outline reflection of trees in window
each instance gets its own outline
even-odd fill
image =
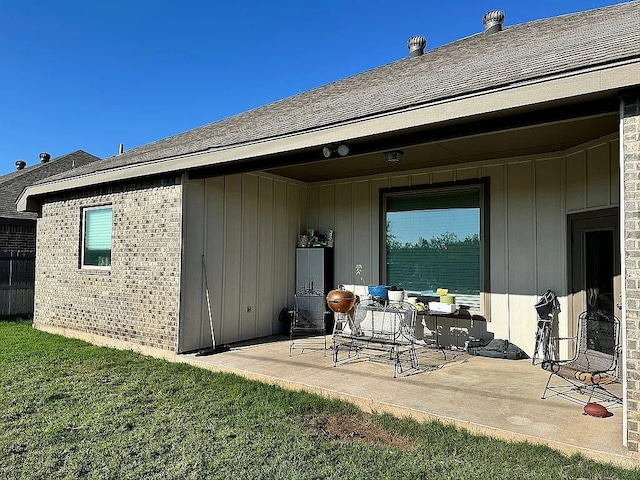
[[[401,286],[408,290],[420,291],[425,290],[434,290],[440,287],[448,288],[452,293],[472,295],[480,294],[480,234],[473,234],[462,239],[454,232],[445,232],[429,239],[420,237],[418,241],[412,244],[408,242],[403,245],[396,238],[390,228],[387,237],[387,269],[388,283]]]
[[[386,284],[399,286],[413,292],[434,291],[439,288],[446,288],[457,297],[456,302],[481,310],[480,293],[489,286],[483,283],[483,272],[488,271],[486,266],[488,243],[482,229],[487,220],[488,180],[480,180],[448,185],[434,185],[422,187],[390,189],[382,192],[382,198],[386,230],[382,248]]]

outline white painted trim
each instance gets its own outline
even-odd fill
[[[113,203],[109,203],[105,204],[86,206],[81,208],[81,238],[80,265],[80,269],[86,271],[99,271],[110,272],[111,270],[112,258],[110,258],[110,266],[89,265],[85,264],[85,255],[86,227],[87,223],[86,216],[88,211],[107,210],[111,210],[113,216]],[[111,245],[110,252],[112,257],[113,249],[113,236],[111,236]],[[112,219],[112,228],[113,226],[113,217]]]
[[[622,442],[624,446],[628,446],[628,394],[627,371],[627,342],[626,327],[627,323],[626,318],[626,279],[625,256],[625,205],[624,196],[625,190],[624,175],[625,171],[624,156],[624,102],[621,98],[620,102],[619,119],[619,171],[620,181],[619,194],[620,236],[619,240],[620,242],[621,268],[620,272],[621,278],[621,301],[622,305],[620,322],[622,353],[622,369],[621,374],[622,378],[623,406],[622,413],[623,417],[622,422]]]
[[[565,156],[570,155],[577,152],[597,146],[609,143],[618,139],[619,132],[609,134],[589,141],[563,151],[561,152]]]
[[[29,197],[127,179],[167,173],[287,152],[402,130],[413,127],[432,125],[446,121],[560,100],[637,85],[640,77],[640,60],[633,60],[611,65],[604,65],[507,86],[488,91],[442,100],[396,112],[383,114],[363,120],[356,120],[337,125],[271,139],[217,149],[121,167],[32,186],[25,189],[17,201],[17,211],[28,211]]]

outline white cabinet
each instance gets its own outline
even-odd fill
[[[311,247],[307,248],[296,248],[296,292],[305,289],[322,289],[326,294],[334,288],[333,281],[333,249],[321,247]]]

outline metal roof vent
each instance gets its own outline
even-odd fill
[[[22,160],[17,160],[15,163],[17,170],[21,170],[25,168],[26,164],[26,162]]]
[[[500,10],[493,10],[488,12],[484,15],[482,20],[485,30],[485,34],[492,34],[501,31],[505,16],[504,12]]]
[[[407,45],[409,49],[409,57],[414,57],[423,55],[426,44],[427,43],[425,38],[421,36],[412,36],[408,41]]]
[[[41,163],[47,163],[50,159],[51,157],[49,153],[43,152],[44,153],[40,153],[39,156]]]

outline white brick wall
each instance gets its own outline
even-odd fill
[[[179,309],[181,241],[182,188],[178,178],[120,187],[109,187],[76,196],[70,195],[45,201],[42,210],[42,218],[38,219],[34,324],[61,327],[176,352]],[[112,246],[112,261],[110,271],[80,269],[81,227],[82,207],[111,204],[113,209]]]
[[[622,141],[624,177],[624,199],[625,207],[624,230],[624,241],[625,249],[624,258],[626,273],[625,277],[627,354],[628,444],[629,450],[638,452],[640,445],[640,351],[639,347],[640,331],[640,291],[639,287],[640,273],[640,224],[638,218],[640,204],[640,96],[632,96],[624,100]]]

